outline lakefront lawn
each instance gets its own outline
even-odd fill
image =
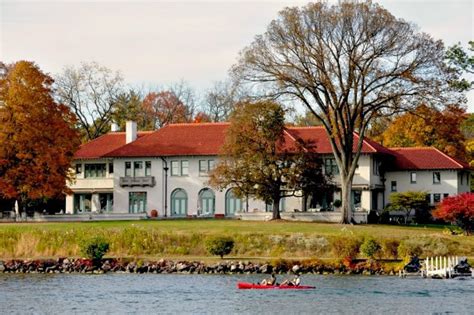
[[[236,259],[329,259],[342,258],[351,253],[357,252],[360,245],[365,239],[372,238],[382,245],[377,257],[385,259],[404,258],[407,254],[415,252],[422,256],[445,255],[474,256],[474,237],[447,234],[444,226],[428,226],[360,225],[346,225],[281,221],[259,222],[209,219],[203,220],[114,221],[110,222],[64,223],[10,223],[0,224],[0,259],[18,258],[27,259],[81,256],[80,243],[94,236],[101,236],[111,244],[108,256],[123,257],[202,259],[211,258],[205,247],[205,240],[217,236],[228,236],[234,239],[235,245],[229,257]],[[359,252],[356,257],[365,258]]]

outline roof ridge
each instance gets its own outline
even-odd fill
[[[452,161],[458,165],[462,168],[466,167],[463,165],[455,159],[438,149],[434,147],[433,147],[434,149]]]
[[[199,123],[193,122],[189,122],[187,123],[171,123],[164,126],[163,128],[166,127],[186,126],[198,126],[221,125],[230,125],[230,122],[207,122]]]
[[[429,149],[436,149],[435,147],[429,146],[416,146],[414,147],[388,147],[388,149],[395,150],[412,150]]]
[[[322,129],[325,127],[323,126],[292,126],[290,125],[285,128],[298,129]]]
[[[374,146],[370,145],[372,144],[368,142],[365,136],[362,139],[362,146],[365,142],[367,146],[373,150],[373,152],[377,153],[378,152],[374,147]],[[356,132],[354,130],[353,134],[355,137],[356,135],[358,139],[360,139],[360,135]]]

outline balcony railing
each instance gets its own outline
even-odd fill
[[[154,187],[156,183],[155,181],[155,177],[153,176],[147,176],[145,177],[120,177],[120,186],[123,187],[127,187],[140,186],[144,187],[147,186]]]

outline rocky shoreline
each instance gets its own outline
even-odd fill
[[[334,264],[282,263],[261,263],[229,261],[224,261],[216,263],[206,263],[198,261],[171,260],[161,259],[157,261],[138,261],[122,259],[106,259],[96,262],[89,259],[73,258],[60,258],[55,260],[51,259],[41,260],[14,260],[0,261],[0,273],[45,273],[87,273],[100,274],[112,272],[119,273],[136,273],[140,274],[151,273],[170,274],[174,273],[185,274],[267,274],[271,273],[284,274],[295,272],[303,274],[340,274],[385,275],[395,275],[396,271],[392,269],[388,270],[379,263],[365,261]]]

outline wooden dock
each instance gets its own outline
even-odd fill
[[[451,278],[460,277],[464,277],[468,276],[474,277],[474,271],[471,267],[471,273],[460,273],[456,272],[454,267],[460,262],[459,256],[454,256],[442,257],[438,256],[436,257],[427,257],[423,264],[423,268],[421,272],[423,277],[447,279]]]

